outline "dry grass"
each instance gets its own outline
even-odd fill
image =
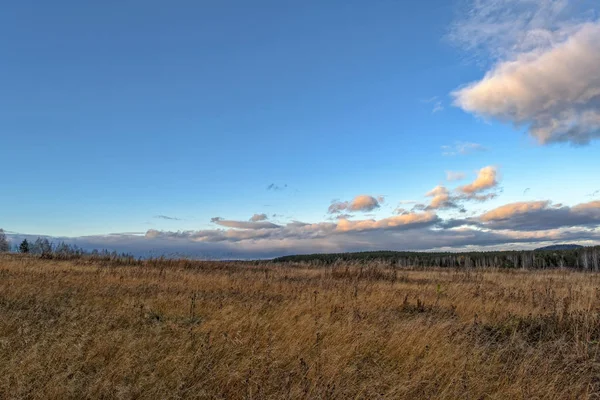
[[[342,265],[319,269],[301,266],[207,263],[184,269],[185,264],[122,266],[80,261],[54,261],[12,256],[0,257],[0,399],[81,399],[85,398],[154,399],[202,398],[263,399],[297,398],[482,399],[542,399],[597,398],[600,392],[600,274],[561,271],[433,270],[394,270],[374,264],[365,267]]]

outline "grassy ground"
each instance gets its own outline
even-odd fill
[[[203,398],[262,399],[300,398],[479,399],[539,399],[598,398],[600,393],[600,274],[560,271],[440,270],[395,270],[373,264],[363,268],[345,264],[321,269],[288,265],[224,263],[176,263],[135,266],[117,266],[99,262],[43,260],[4,255],[0,259],[0,399],[82,399],[86,398],[153,399]]]

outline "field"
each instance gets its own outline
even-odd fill
[[[430,269],[396,269],[373,261],[366,265],[341,263],[326,267],[297,264],[158,261],[129,265],[87,260],[60,261],[13,255],[0,256],[0,399],[183,399],[289,399],[363,399],[583,399],[600,397],[600,274],[566,270]]]

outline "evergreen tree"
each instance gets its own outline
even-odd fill
[[[29,244],[27,240],[25,238],[21,243],[19,247],[19,251],[22,253],[29,253]]]

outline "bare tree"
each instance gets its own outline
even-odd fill
[[[0,253],[3,252],[9,252],[10,250],[10,244],[3,229],[0,228]]]

